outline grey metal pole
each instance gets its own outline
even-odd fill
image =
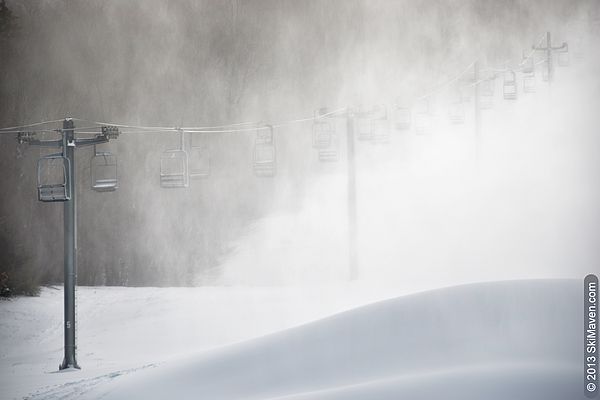
[[[76,359],[75,324],[75,296],[76,274],[77,269],[76,254],[77,243],[76,238],[76,213],[75,148],[74,125],[73,120],[69,118],[64,120],[63,125],[63,151],[71,166],[68,171],[67,182],[70,193],[70,199],[64,202],[64,359],[59,369],[75,368],[79,369]]]
[[[358,260],[357,237],[357,217],[356,194],[356,179],[355,156],[354,123],[354,118],[351,110],[347,110],[347,173],[347,186],[348,191],[347,195],[348,227],[348,234],[349,280],[355,280],[358,276]]]
[[[548,31],[546,36],[547,38],[546,48],[547,50],[547,58],[548,78],[548,82],[551,83],[553,79],[554,68],[553,63],[552,56],[551,35],[550,31]]]
[[[474,108],[475,128],[475,132],[476,150],[476,168],[479,169],[480,158],[481,154],[481,111],[480,96],[479,81],[480,77],[479,66],[479,62],[475,62],[474,67],[474,79],[475,83],[474,90]]]

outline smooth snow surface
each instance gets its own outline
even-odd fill
[[[235,287],[151,288],[79,287],[77,295],[77,358],[82,370],[70,372],[56,372],[63,356],[63,333],[62,326],[63,288],[43,288],[39,297],[23,297],[0,302],[0,399],[20,399],[26,396],[36,399],[78,398],[78,394],[115,378],[146,368],[151,368],[167,359],[272,333],[368,303],[398,295],[399,291],[392,287],[386,290],[349,285],[330,285],[326,287],[288,287],[284,288],[264,287],[249,288]]]
[[[321,320],[244,342],[171,360],[159,366],[142,371],[81,391],[77,398],[114,400],[127,399],[209,399],[213,400],[254,399],[452,399],[528,399],[583,399],[580,370],[581,290],[579,281],[510,281],[459,286],[386,300],[337,314]],[[54,398],[51,393],[36,398]]]

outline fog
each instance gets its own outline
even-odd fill
[[[98,148],[116,153],[119,161],[119,190],[110,194],[90,191],[90,149],[77,150],[78,238],[78,279],[82,285],[178,286],[183,285],[296,285],[344,282],[348,277],[348,241],[346,120],[333,118],[339,140],[339,162],[322,164],[312,146],[313,112],[322,106],[332,110],[386,104],[391,118],[393,104],[411,108],[414,116],[421,97],[428,93],[432,110],[426,134],[391,129],[389,145],[356,140],[357,248],[360,281],[388,284],[411,290],[477,281],[529,278],[580,278],[597,264],[600,233],[599,151],[600,55],[597,49],[599,5],[593,1],[302,1],[164,1],[124,2],[116,1],[7,1],[19,27],[2,38],[0,128],[73,116],[78,127],[96,126],[95,121],[136,126],[197,127],[249,122],[276,125],[277,174],[271,178],[254,176],[252,166],[255,132],[188,133],[186,145],[201,139],[210,153],[210,177],[192,180],[188,189],[163,189],[159,183],[161,153],[179,145],[176,131],[152,132],[123,128],[120,137]],[[62,204],[40,204],[36,197],[36,160],[52,150],[17,144],[14,134],[1,134],[0,230],[6,249],[26,257],[22,262],[41,283],[57,283],[62,277]],[[495,82],[494,108],[482,111],[480,146],[476,145],[473,101],[466,103],[465,125],[452,125],[447,117],[460,80],[444,86],[477,59],[483,69],[515,68],[546,31],[551,31],[554,45],[569,42],[570,66],[556,68],[553,84],[542,81],[542,65],[536,69],[536,93],[523,93],[522,73],[518,75],[518,100],[503,100],[500,76]]]

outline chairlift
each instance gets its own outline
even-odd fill
[[[325,148],[320,148],[318,151],[318,158],[320,162],[330,163],[331,162],[337,162],[339,159],[339,139],[337,135],[332,135],[329,144],[329,146]]]
[[[522,66],[522,72],[525,74],[533,74],[535,71],[535,67],[534,60],[532,56],[524,58],[523,57]]]
[[[188,167],[189,169],[188,159],[188,155],[184,148],[184,132],[180,130],[180,145],[178,149],[173,149],[164,151],[160,160],[160,185],[164,188],[185,188],[189,186]]]
[[[204,178],[210,176],[210,151],[208,143],[204,135],[198,133],[192,135],[190,144],[189,171],[189,177],[193,179],[200,178]]]
[[[52,154],[43,157],[38,160],[37,173],[38,200],[44,202],[50,202],[69,201],[71,198],[71,186],[69,180],[71,168],[70,161],[61,154]]]
[[[395,109],[394,118],[395,128],[402,131],[410,129],[411,124],[411,114],[409,108],[397,107]]]
[[[472,97],[472,94],[473,90],[472,85],[468,85],[470,86],[463,87],[459,89],[459,97],[461,102],[466,103],[470,102]]]
[[[384,105],[379,105],[370,110],[371,136],[371,142],[375,144],[388,144],[390,141],[390,129],[388,115],[388,108]]]
[[[525,75],[523,78],[523,91],[526,93],[532,93],[536,92],[536,83],[535,76],[533,75]]]
[[[574,59],[578,60],[582,60],[584,58],[583,45],[583,40],[581,37],[577,37],[574,41],[573,46],[573,53]]]
[[[269,125],[265,128],[259,128],[257,131],[253,155],[253,164],[254,174],[258,177],[273,177],[276,172],[276,155],[274,139],[273,127]]]
[[[516,77],[516,73],[513,71],[509,71],[504,74],[503,91],[503,96],[505,100],[513,100],[517,99],[518,93]]]
[[[431,122],[432,112],[432,108],[429,99],[425,98],[420,103],[415,114],[414,123],[415,133],[418,135],[423,135],[429,133]]]
[[[415,133],[418,135],[423,135],[428,133],[429,132],[430,124],[430,117],[427,113],[423,112],[417,112],[415,115],[415,119],[414,123],[415,129]]]
[[[568,49],[567,50],[563,50],[558,52],[558,65],[562,67],[566,67],[570,65],[570,58],[569,54]]]
[[[98,152],[94,144],[94,154],[90,161],[91,181],[92,184],[91,189],[100,192],[115,191],[118,187],[118,176],[117,159],[115,155],[109,152]]]
[[[449,112],[449,118],[451,123],[456,125],[460,124],[464,124],[465,120],[465,111],[464,104],[460,101],[458,101],[451,105]]]
[[[542,65],[542,79],[544,82],[548,82],[549,80],[549,73],[547,63],[544,63],[543,67]]]
[[[494,78],[487,78],[489,79],[482,80],[479,84],[479,91],[480,99],[479,97],[480,108],[483,110],[487,110],[493,108],[494,86],[495,83]]]
[[[357,133],[357,139],[360,141],[371,141],[373,138],[373,131],[372,127],[371,118],[369,118],[368,113],[360,113],[356,119],[356,124],[355,128]]]
[[[335,127],[334,122],[322,119],[315,119],[313,123],[313,140],[312,144],[313,148],[317,149],[321,149],[328,148],[331,144],[332,138],[335,133]]]

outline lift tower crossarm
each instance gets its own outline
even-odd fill
[[[551,41],[551,33],[548,31],[546,34],[546,47],[532,45],[532,49],[538,51],[546,51],[546,60],[548,75],[548,82],[552,82],[554,73],[554,69],[552,57],[552,51],[568,51],[568,42],[563,42],[561,46],[553,47]]]

